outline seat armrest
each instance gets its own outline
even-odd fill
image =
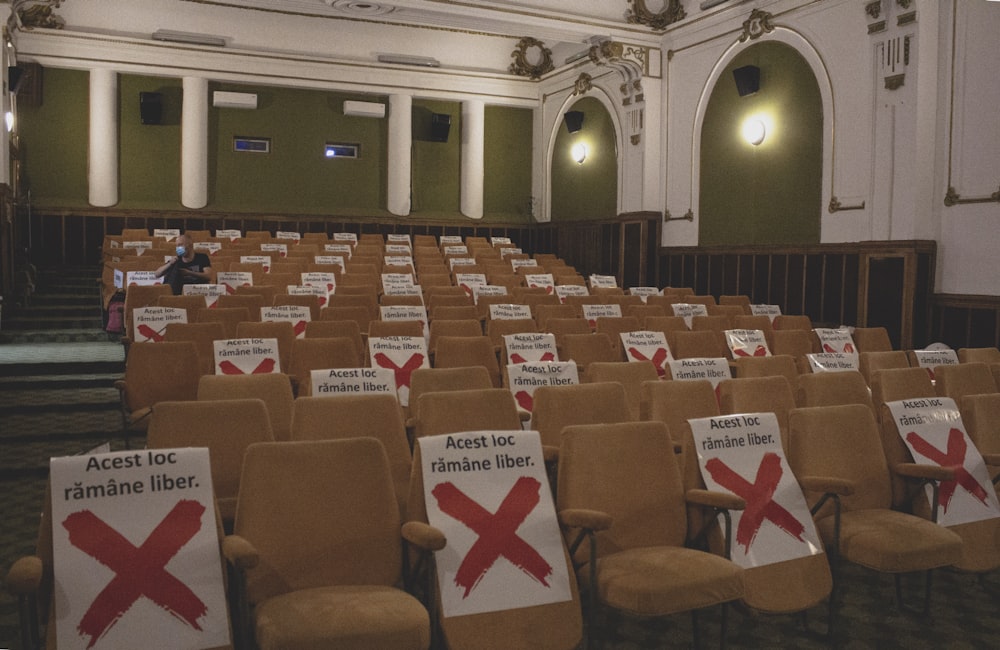
[[[554,463],[558,461],[559,457],[560,449],[558,446],[546,445],[542,445],[544,463]]]
[[[447,541],[446,537],[441,530],[426,523],[418,521],[408,521],[402,525],[401,532],[403,538],[409,543],[425,551],[437,551],[445,548]]]
[[[745,500],[733,494],[718,491],[714,491],[702,489],[689,489],[685,496],[687,503],[696,505],[727,510],[744,510],[746,506]]]
[[[952,468],[935,465],[911,463],[901,463],[894,466],[893,469],[898,475],[906,477],[926,480],[939,481],[954,480],[956,471]]]
[[[986,465],[991,466],[1000,466],[1000,453],[984,453],[982,455]]]
[[[33,595],[39,591],[43,574],[43,564],[41,558],[34,556],[26,556],[18,559],[10,568],[5,579],[5,584],[8,592],[15,596]]]
[[[855,486],[854,482],[846,479],[832,477],[814,476],[804,476],[799,479],[799,483],[802,488],[811,491],[838,495],[839,496],[849,496],[853,494],[855,490]]]
[[[575,508],[562,510],[558,512],[558,519],[561,524],[568,527],[580,528],[597,531],[606,530],[611,527],[613,520],[610,515],[601,511],[586,509]]]
[[[253,544],[241,536],[235,535],[228,535],[223,540],[222,547],[222,551],[228,563],[238,569],[245,570],[254,568],[259,563],[259,555]]]
[[[117,389],[120,393],[124,393],[126,386],[126,381],[123,379],[119,379],[114,381],[113,385],[115,389]]]

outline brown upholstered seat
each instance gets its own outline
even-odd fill
[[[620,362],[594,362],[588,367],[587,376],[589,382],[615,382],[621,384],[624,388],[628,407],[632,420],[639,420],[640,412],[641,390],[644,383],[659,380],[658,374],[655,366],[649,361],[624,361]]]
[[[534,392],[530,428],[539,432],[547,462],[557,459],[561,433],[565,427],[578,424],[594,424],[628,422],[632,420],[624,388],[620,383],[602,382],[563,386],[541,386]]]
[[[290,436],[291,421],[294,398],[291,381],[288,375],[276,373],[263,374],[235,375],[204,375],[197,384],[197,399],[201,401],[208,400],[242,399],[255,398],[263,400],[267,406],[272,432],[276,441],[287,441]]]

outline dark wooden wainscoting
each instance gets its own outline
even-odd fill
[[[660,249],[659,282],[661,286],[690,286],[699,294],[723,295],[742,294],[750,296],[752,303],[778,304],[785,314],[807,314],[817,326],[853,325],[886,327],[896,349],[919,347],[930,342],[930,304],[933,288],[936,245],[934,241],[894,241],[799,246],[711,247],[669,247]]]
[[[1000,296],[941,294],[936,294],[932,301],[931,336],[932,340],[942,342],[956,349],[964,347],[1000,347]]]

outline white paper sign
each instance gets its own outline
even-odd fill
[[[737,329],[735,330],[726,330],[725,335],[726,341],[734,359],[742,357],[760,357],[771,356],[764,332],[761,330]]]
[[[155,640],[156,647],[174,650],[210,648],[229,645],[229,626],[220,555],[208,450],[204,448],[138,450],[54,458],[50,462],[52,498],[55,611],[52,615],[58,647],[69,650],[129,648],[144,644],[139,639]]]
[[[504,246],[498,249],[501,255],[501,259],[505,258],[510,255],[518,255],[523,253],[523,250],[520,248]]]
[[[215,235],[216,238],[225,239],[229,239],[232,243],[242,238],[242,232],[237,229],[219,229],[221,230],[216,230]]]
[[[324,244],[324,252],[337,253],[339,254],[347,259],[350,259],[353,253],[353,247],[349,244]]]
[[[477,305],[479,296],[504,296],[508,295],[507,287],[500,285],[486,285],[480,286],[472,285],[474,301]]]
[[[128,271],[126,274],[126,286],[151,286],[163,283],[163,277],[157,277],[154,271]]]
[[[417,296],[421,298],[421,303],[423,303],[423,293],[420,285],[413,284],[415,285],[391,286],[387,287],[383,292],[384,295],[391,296]]]
[[[613,288],[617,287],[617,280],[615,276],[609,275],[592,274],[589,278],[591,288]]]
[[[304,338],[307,325],[311,320],[311,311],[309,307],[296,305],[261,306],[261,322],[276,322],[287,321],[292,323],[293,329],[297,338]]]
[[[320,369],[311,371],[312,396],[333,397],[345,395],[374,394],[390,394],[396,397],[396,390],[395,379],[393,371],[385,368],[355,368],[351,369]]]
[[[383,288],[383,292],[388,293],[389,288],[410,287],[414,286],[414,280],[412,274],[396,273],[382,273],[381,277]]]
[[[820,372],[855,371],[859,370],[859,360],[857,354],[835,353],[823,353],[819,354],[807,354],[806,356],[810,364],[811,369],[813,373]]]
[[[234,294],[237,288],[243,286],[253,286],[253,273],[249,272],[236,272],[224,271],[216,274],[217,283],[225,286],[228,294]]]
[[[554,289],[555,294],[559,297],[561,303],[565,303],[567,296],[589,296],[589,291],[584,285],[557,285]]]
[[[518,268],[527,267],[538,267],[538,263],[537,260],[531,259],[513,259],[510,260],[512,268],[515,272]]]
[[[385,244],[385,253],[388,255],[394,255],[409,256],[411,252],[410,246],[406,244]]]
[[[415,321],[420,323],[424,329],[425,339],[428,335],[428,321],[426,307],[422,306],[408,305],[390,305],[386,306],[380,306],[381,321]]]
[[[279,364],[278,346],[277,339],[246,338],[217,340],[213,342],[215,361],[215,375],[239,375],[277,373],[281,372]]]
[[[301,234],[297,232],[287,231],[277,231],[275,235],[275,239],[286,240],[291,240],[295,242],[295,243],[299,243],[301,239]]]
[[[316,255],[314,258],[314,263],[322,265],[332,265],[339,266],[343,274],[345,267],[344,255]]]
[[[955,350],[949,349],[943,350],[914,350],[913,353],[919,367],[926,368],[932,380],[935,380],[934,368],[943,365],[958,365],[959,361]]]
[[[784,456],[776,414],[767,412],[731,415],[689,420],[693,435],[702,477],[709,490],[731,493],[746,500],[746,509],[731,511],[734,533],[730,559],[744,568],[756,567],[821,553],[822,547],[804,496]]]
[[[134,309],[132,313],[133,331],[132,342],[162,342],[167,325],[171,323],[187,323],[187,310],[182,308],[160,307],[151,306]]]
[[[276,252],[281,258],[287,257],[287,244],[271,243],[263,243],[259,245],[262,252]]]
[[[327,296],[335,291],[336,285],[336,275],[332,272],[302,272],[300,276],[302,286],[313,286],[320,287],[326,291]]]
[[[562,539],[546,474],[539,434],[533,431],[480,431],[427,437],[420,439],[426,506],[429,524],[445,532],[448,543],[435,557],[443,616],[449,617],[568,601],[571,595]]]
[[[512,364],[558,361],[555,335],[548,333],[517,333],[503,336],[507,355],[507,363]]]
[[[490,320],[510,320],[531,319],[530,307],[528,305],[518,304],[497,303],[489,305]]]
[[[375,368],[385,368],[393,371],[397,393],[401,406],[409,406],[410,377],[414,369],[430,367],[428,358],[426,341],[424,337],[376,337],[368,339],[370,359],[370,367]]]
[[[443,235],[439,237],[439,243],[441,246],[448,245],[462,245],[462,237],[458,235]]]
[[[161,238],[168,242],[172,241],[177,238],[180,234],[180,229],[154,229],[153,236],[156,238]]]
[[[182,295],[200,295],[205,298],[206,306],[210,308],[214,308],[220,296],[227,295],[227,289],[225,285],[219,284],[185,284],[182,288]]]
[[[456,284],[464,289],[467,295],[475,297],[475,287],[487,286],[487,280],[485,274],[481,273],[456,273],[455,278]]]
[[[146,250],[150,250],[152,248],[153,242],[148,240],[142,241],[127,241],[123,242],[123,249],[136,249],[136,256],[140,256],[144,254]]]
[[[404,243],[408,245],[412,242],[409,234],[389,234],[385,237],[387,242],[397,244]]]
[[[407,266],[413,269],[413,260],[411,256],[407,255],[386,255],[383,259],[384,265],[399,266]]]
[[[319,299],[320,308],[326,307],[328,300],[329,293],[325,284],[309,285],[286,285],[286,293],[289,295],[316,295]]]
[[[356,233],[339,232],[337,233],[333,233],[332,239],[337,242],[349,242],[356,245],[358,240]]]
[[[512,244],[511,238],[507,237],[491,237],[491,245],[495,247],[499,245],[503,244],[507,245]]]
[[[951,398],[921,398],[887,403],[900,435],[917,463],[955,468],[955,480],[942,481],[939,485],[938,523],[947,526],[1000,517],[1000,504],[983,458],[966,433],[959,411]],[[929,502],[932,498],[932,486],[926,485],[925,489]]]
[[[244,255],[240,257],[240,262],[246,264],[261,264],[265,273],[270,272],[271,256],[257,255]]]
[[[472,266],[476,264],[475,259],[471,258],[451,258],[448,260],[449,264],[449,270],[454,271],[456,267],[465,266]]]
[[[781,315],[781,310],[779,305],[765,304],[751,304],[750,306],[752,315],[767,315],[773,324],[775,317]]]
[[[606,317],[615,318],[620,318],[622,315],[620,304],[585,304],[581,305],[584,318],[587,319],[592,329],[596,328],[598,318]]]
[[[543,274],[527,274],[524,276],[527,287],[532,288],[544,288],[548,294],[552,294],[554,291],[554,282],[552,274],[545,273]]]
[[[642,297],[644,303],[647,296],[653,296],[662,295],[662,291],[655,287],[651,286],[637,286],[629,288],[629,295],[634,295]]]
[[[198,251],[207,252],[208,255],[213,256],[218,254],[222,249],[222,244],[219,242],[197,242],[193,244],[193,250]]]
[[[670,369],[673,380],[709,380],[717,393],[719,383],[723,380],[732,378],[728,361],[724,358],[689,358],[670,360],[666,362]]]
[[[666,362],[672,359],[665,335],[662,331],[635,331],[631,332],[623,332],[619,334],[628,361],[649,361],[655,367],[660,378],[663,378],[666,373]]]
[[[468,248],[464,245],[451,245],[443,247],[443,255],[456,255],[467,256],[469,253]]]
[[[819,339],[823,353],[856,353],[856,349],[850,333],[847,328],[815,328],[814,331]]]
[[[692,320],[694,316],[707,316],[708,314],[706,305],[695,303],[675,303],[672,306],[674,316],[679,316],[683,317],[688,328],[691,329]]]
[[[119,269],[114,269],[114,286],[119,289],[124,288],[125,284],[125,275],[123,271]]]
[[[533,396],[538,387],[545,386],[562,386],[579,384],[578,368],[576,363],[572,361],[561,362],[555,361],[551,362],[509,364],[505,366],[508,380],[507,385],[520,408],[531,413],[533,409]]]

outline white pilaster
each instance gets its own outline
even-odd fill
[[[485,103],[481,100],[467,100],[462,103],[461,148],[461,212],[469,218],[478,219],[483,218],[485,115]]]
[[[181,202],[186,208],[197,209],[206,207],[208,200],[208,79],[197,77],[184,77],[181,128]]]
[[[91,205],[99,207],[107,207],[115,205],[118,201],[118,138],[117,115],[117,72],[109,69],[92,69],[89,75],[89,136],[88,159],[88,200]]]
[[[387,187],[387,208],[393,215],[408,216],[411,208],[411,158],[412,136],[412,97],[408,95],[396,94],[389,96],[389,117]]]

